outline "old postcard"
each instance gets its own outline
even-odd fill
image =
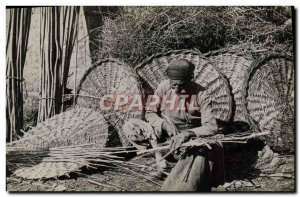
[[[50,7],[6,7],[6,189],[10,192],[91,192],[175,192],[295,192],[295,60],[294,55],[295,9],[288,6],[60,6]]]

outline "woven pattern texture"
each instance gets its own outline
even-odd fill
[[[193,51],[185,50],[179,50],[175,51],[171,51],[163,54],[158,54],[150,57],[143,62],[135,68],[137,73],[152,89],[153,92],[157,87],[161,81],[167,79],[166,71],[165,70],[168,64],[176,59],[185,59],[191,62],[196,66],[194,75],[195,79],[195,82],[199,84],[206,89],[207,93],[211,95],[212,101],[212,111],[215,117],[220,120],[225,121],[229,121],[231,117],[232,113],[232,99],[228,85],[228,82],[215,66],[210,63],[202,54]]]
[[[98,147],[105,147],[108,139],[108,125],[106,121],[100,113],[92,109],[80,108],[76,108],[66,112],[56,115],[50,118],[43,122],[37,124],[37,126],[33,128],[24,134],[23,138],[7,145],[9,147],[22,147],[30,149],[35,148],[47,148],[78,145],[85,144],[94,144]]]
[[[141,92],[139,82],[134,72],[128,65],[117,60],[111,59],[106,59],[101,61],[100,61],[87,70],[80,82],[77,90],[76,101],[76,106],[91,108],[101,111],[113,130],[115,130],[117,134],[115,136],[111,136],[112,140],[116,141],[111,143],[115,146],[115,145],[128,146],[130,144],[124,135],[123,136],[122,127],[126,120],[133,118],[142,118],[143,110],[129,110],[129,105],[124,106],[124,108],[115,110],[113,106],[105,106],[110,109],[105,109],[101,108],[100,103],[102,96],[113,95],[112,102],[113,104],[115,102],[116,96],[121,95],[128,96],[130,101],[135,95],[141,95]]]
[[[26,179],[44,179],[55,178],[63,176],[71,172],[77,171],[80,169],[81,165],[71,162],[43,162],[38,164],[33,167],[28,167],[17,169],[14,173],[15,176],[20,177]]]
[[[247,108],[252,119],[257,123],[260,130],[263,131],[269,131],[270,135],[262,138],[273,148],[278,151],[294,151],[294,140],[295,136],[294,132],[295,128],[294,115],[294,65],[292,58],[289,56],[277,54],[271,54],[269,55],[264,55],[254,64],[250,70],[247,82],[248,86],[247,91]]]
[[[254,61],[254,59],[244,54],[229,53],[225,51],[222,53],[214,53],[207,55],[208,60],[211,62],[225,75],[229,82],[231,88],[231,92],[233,95],[234,100],[233,107],[233,121],[240,121],[248,123],[246,104],[245,97],[245,91],[244,78],[247,73],[249,68]]]

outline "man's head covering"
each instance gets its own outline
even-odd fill
[[[167,74],[168,77],[173,80],[183,80],[190,79],[193,75],[195,67],[194,64],[193,64],[187,60],[183,59],[178,59],[180,60],[175,60],[168,65],[166,70]]]

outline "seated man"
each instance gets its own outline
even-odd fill
[[[204,137],[214,135],[219,132],[216,120],[212,114],[211,103],[211,99],[203,87],[194,82],[194,72],[195,66],[190,62],[183,59],[173,61],[169,64],[166,70],[169,80],[165,80],[160,83],[154,94],[160,100],[153,105],[147,106],[145,116],[146,122],[128,121],[123,127],[125,134],[129,140],[136,148],[141,149],[145,148],[148,141],[154,149],[162,143],[170,142],[170,153],[178,152],[181,144],[188,141],[192,138]],[[196,147],[188,148],[181,154],[177,162],[164,182],[162,187],[162,191],[210,191],[212,186],[213,177],[215,172],[211,169],[218,164],[223,164],[223,159],[222,148],[217,144],[212,146],[212,149]],[[164,173],[168,170],[168,165],[161,152],[156,152],[156,161],[158,169]],[[216,176],[223,181],[223,171]]]

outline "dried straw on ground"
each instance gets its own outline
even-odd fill
[[[211,95],[213,112],[216,118],[223,121],[227,121],[230,120],[232,113],[232,99],[228,85],[228,83],[224,76],[220,73],[218,69],[213,65],[201,54],[193,51],[185,50],[178,50],[176,51],[170,51],[167,53],[154,55],[148,58],[140,64],[135,68],[138,74],[142,79],[147,84],[151,87],[152,91],[156,89],[160,82],[167,78],[165,70],[167,65],[172,61],[176,59],[186,59],[192,62],[196,66],[195,73],[195,81],[206,89],[207,93]]]
[[[260,130],[263,131],[269,131],[270,135],[263,138],[272,148],[278,151],[294,151],[294,136],[295,124],[293,107],[294,109],[294,65],[292,57],[287,55],[275,54],[270,54],[268,55],[264,55],[257,60],[249,69],[248,75],[245,79],[245,83],[247,88],[247,109],[252,119],[257,123]]]
[[[103,96],[111,95],[114,97],[111,104],[114,104],[116,96],[121,95],[128,96],[130,101],[135,95],[141,95],[141,92],[137,78],[132,69],[127,65],[117,60],[111,59],[106,59],[98,62],[89,69],[87,71],[82,78],[80,82],[77,90],[76,99],[76,106],[91,108],[101,111],[104,115],[106,119],[112,127],[111,128],[116,130],[118,135],[114,136],[116,142],[111,142],[113,146],[117,145],[126,146],[130,145],[126,138],[122,132],[122,127],[125,121],[129,119],[134,117],[141,118],[143,111],[134,109],[132,111],[127,109],[131,106],[127,105],[122,109],[115,110],[113,105],[110,105],[108,110],[101,108],[100,101]]]
[[[7,156],[8,154],[7,166],[14,171],[13,176],[19,177],[27,179],[44,179],[55,178],[63,176],[69,177],[69,173],[79,173],[83,167],[90,169],[97,169],[100,167],[113,167],[117,165],[140,167],[139,164],[135,164],[128,162],[122,161],[123,157],[117,156],[114,152],[124,152],[127,150],[124,148],[99,148],[99,145],[95,144],[89,144],[76,146],[56,147],[54,148],[40,149],[28,151],[29,150],[19,147],[12,147],[8,149]]]

